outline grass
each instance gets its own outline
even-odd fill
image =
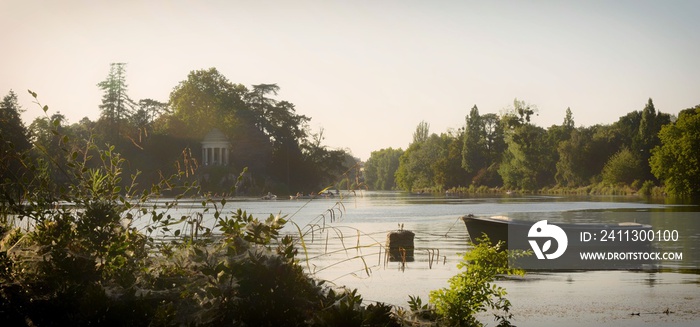
[[[273,325],[333,326],[341,324],[360,326],[385,326],[416,325],[412,311],[402,311],[381,303],[365,304],[356,290],[327,286],[326,281],[313,277],[308,242],[324,239],[315,236],[335,234],[348,261],[360,262],[359,271],[368,276],[373,272],[365,257],[381,254],[382,244],[369,234],[353,228],[355,244],[345,243],[345,236],[340,228],[326,223],[339,221],[345,211],[343,201],[337,202],[306,225],[300,226],[293,221],[295,213],[288,217],[277,215],[259,218],[240,209],[228,210],[226,199],[214,199],[191,181],[192,170],[184,169],[150,187],[138,187],[139,173],[122,177],[125,160],[109,146],[104,150],[90,140],[77,147],[58,128],[53,132],[61,139],[60,146],[67,158],[65,166],[58,158],[39,158],[26,154],[8,154],[14,159],[19,159],[27,169],[16,181],[2,181],[2,186],[19,187],[20,198],[13,197],[6,192],[0,194],[3,212],[0,248],[0,317],[6,325],[58,326],[63,325],[197,326],[246,325],[254,326]],[[194,209],[190,215],[173,215],[183,199]],[[9,216],[27,221],[28,229],[18,230]],[[287,223],[295,226],[296,235],[286,235],[280,232]],[[214,228],[202,225],[204,215],[211,215],[215,221]],[[162,201],[163,194],[176,194],[173,200]],[[133,222],[147,220],[145,226],[137,228]],[[201,207],[192,203],[191,198],[201,198]],[[364,250],[375,247],[380,251],[363,254]],[[361,237],[369,237],[370,243],[361,242]],[[435,325],[438,320],[419,323]]]
[[[455,187],[447,189],[437,188],[431,188],[421,189],[415,192],[417,193],[444,194],[451,196],[486,195],[498,194],[497,195],[516,193],[521,194],[560,195],[605,195],[628,196],[655,197],[654,198],[666,197],[666,193],[663,187],[654,185],[650,180],[640,186],[636,185],[607,185],[602,183],[598,183],[584,186],[577,186],[573,187],[559,186],[544,187],[537,190],[514,190],[501,187],[492,187],[471,185],[468,187]]]

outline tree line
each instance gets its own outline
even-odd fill
[[[537,106],[515,99],[512,107],[499,115],[491,113],[482,115],[476,105],[472,107],[462,128],[437,135],[429,133],[429,125],[424,121],[419,124],[407,149],[381,149],[372,153],[364,168],[367,185],[375,189],[428,190],[445,190],[465,188],[477,188],[534,191],[556,188],[574,190],[578,188],[605,187],[622,187],[648,194],[656,186],[663,186],[663,190],[670,195],[683,197],[700,195],[700,105],[681,111],[678,117],[657,111],[651,97],[642,110],[630,112],[609,125],[599,124],[587,127],[576,127],[571,109],[567,108],[562,124],[543,128],[531,123],[531,117],[537,114]]]
[[[189,170],[198,175],[186,149],[176,163],[180,165],[173,174],[160,173],[158,182],[137,169],[156,157],[143,157],[149,150],[161,150],[164,156],[172,155],[164,147],[178,139],[196,141],[208,128],[188,123],[196,118],[181,119],[186,111],[177,105],[148,124],[133,124],[141,105],[132,113],[124,85],[105,93],[100,120],[68,125],[59,113],[49,116],[49,106],[41,106],[36,92],[28,91],[47,115],[26,128],[20,118],[21,109],[12,90],[0,104],[0,252],[0,319],[7,325],[51,326],[55,325],[176,326],[339,326],[371,326],[482,325],[477,316],[490,307],[501,325],[510,325],[510,306],[502,287],[491,287],[497,275],[523,272],[506,266],[512,252],[500,251],[502,244],[492,246],[486,238],[471,247],[458,267],[470,267],[450,280],[449,287],[431,291],[429,304],[409,295],[408,308],[399,308],[379,302],[367,304],[357,290],[330,284],[314,275],[305,243],[309,236],[331,232],[325,228],[326,215],[320,215],[311,223],[297,228],[296,236],[283,232],[288,217],[279,214],[258,218],[240,209],[232,210],[226,196],[217,195],[186,179]],[[264,89],[275,91],[276,85],[262,85],[242,95],[258,92],[254,110],[243,96],[239,109],[216,102],[226,96],[218,94],[211,97],[212,107],[191,106],[207,120],[213,107],[223,110],[220,120],[231,119],[240,127],[259,132],[259,146],[267,144],[274,150],[278,143],[291,146],[296,137],[303,156],[309,146],[323,152],[320,135],[304,141],[302,124],[285,131],[284,120],[306,120],[265,95]],[[200,86],[190,91],[191,78],[176,87],[170,100],[194,95],[183,103],[203,102],[207,94]],[[175,135],[158,132],[158,122],[188,129]],[[365,273],[369,276],[372,270],[360,254]],[[226,128],[233,124],[211,120],[213,125]],[[212,77],[213,70],[191,73]],[[340,210],[342,203],[337,201],[328,211]],[[295,117],[276,120],[267,117],[287,115]],[[248,110],[264,111],[263,119]],[[271,143],[261,142],[273,135]],[[359,244],[345,249],[367,247]]]
[[[297,113],[293,103],[275,98],[281,88],[275,84],[261,84],[250,87],[231,82],[214,68],[193,71],[173,89],[167,102],[148,98],[135,101],[129,96],[125,63],[112,63],[107,77],[96,85],[103,93],[99,108],[99,117],[95,122],[86,117],[71,125],[60,112],[50,113],[47,106],[42,107],[47,115],[36,118],[28,127],[19,119],[23,109],[18,103],[16,94],[11,90],[3,100],[0,121],[0,137],[3,154],[2,178],[17,181],[20,177],[17,160],[11,160],[7,153],[29,153],[45,162],[53,180],[60,185],[70,178],[63,173],[74,158],[67,157],[66,142],[75,149],[82,148],[89,142],[105,146],[112,146],[129,163],[123,169],[129,174],[139,173],[146,186],[156,182],[162,177],[179,171],[185,173],[186,177],[200,182],[205,190],[220,193],[231,191],[237,181],[236,177],[247,167],[243,184],[238,180],[238,192],[245,190],[249,195],[271,191],[289,194],[299,192],[308,193],[319,190],[340,180],[355,181],[357,159],[345,150],[331,149],[323,144],[323,130],[314,134],[307,125],[311,118]],[[223,132],[232,144],[230,165],[225,167],[206,167],[201,164],[201,142],[207,133],[215,128]]]

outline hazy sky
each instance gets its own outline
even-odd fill
[[[497,113],[512,105],[514,97],[535,105],[540,109],[534,123],[544,127],[562,123],[566,108],[571,107],[576,125],[609,124],[630,111],[642,109],[651,96],[658,110],[673,114],[700,103],[700,1],[686,1],[264,1],[66,1],[0,0],[0,96],[12,89],[19,95],[26,125],[42,113],[25,90],[32,89],[52,112],[61,111],[72,124],[87,116],[96,121],[102,94],[96,84],[106,78],[111,62],[126,62],[130,97],[137,101],[146,97],[167,102],[171,90],[193,70],[215,67],[232,82],[244,84],[277,83],[282,89],[277,99],[294,102],[298,113],[312,117],[310,126],[316,133],[322,127],[329,147],[350,149],[354,155],[366,160],[372,151],[388,147],[407,148],[417,123],[425,119],[435,134],[462,127],[468,110],[476,103],[481,113]]]

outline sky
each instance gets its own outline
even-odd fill
[[[469,110],[476,104],[481,114],[500,113],[511,107],[516,98],[539,108],[533,123],[543,127],[562,123],[567,107],[571,108],[576,126],[609,124],[631,111],[642,110],[650,97],[659,111],[675,114],[700,102],[700,1],[329,1],[130,1],[73,1],[0,0],[0,97],[14,90],[24,111],[22,116],[26,125],[44,113],[26,90],[37,92],[41,104],[49,106],[49,114],[61,111],[72,124],[85,117],[97,120],[102,94],[96,85],[107,77],[110,62],[125,62],[129,95],[134,100],[149,98],[166,102],[172,89],[185,79],[190,71],[214,67],[232,82],[247,85],[275,82],[281,89],[276,99],[295,103],[297,113],[312,117],[309,126],[316,134],[323,128],[324,145],[347,150],[365,161],[373,151],[391,147],[407,149],[416,126],[424,119],[434,134],[462,128]]]

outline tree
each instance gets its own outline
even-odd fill
[[[250,119],[259,131],[266,136],[272,148],[271,172],[277,180],[285,182],[290,191],[296,189],[313,190],[335,178],[341,173],[345,152],[341,150],[329,150],[320,144],[323,139],[323,128],[318,134],[310,135],[307,131],[310,118],[297,114],[294,104],[287,101],[278,101],[268,97],[272,95],[277,95],[280,88],[275,84],[260,84],[252,86],[252,90],[244,96]]]
[[[434,165],[435,174],[434,185],[442,185],[446,190],[454,187],[465,186],[469,184],[469,177],[467,173],[462,167],[462,153],[464,141],[464,129],[459,129],[455,131],[449,129],[447,133],[440,134],[443,141],[443,145],[447,149],[442,152],[443,156],[437,159]]]
[[[660,128],[657,122],[657,113],[651,98],[649,98],[647,103],[641,114],[641,118],[638,130],[638,137],[640,148],[642,151],[648,148],[652,148],[657,145],[658,141],[657,135]]]
[[[556,147],[560,143],[569,139],[573,130],[575,129],[574,124],[575,126],[572,113],[570,108],[567,108],[564,120],[562,125],[553,125],[548,128],[547,133],[550,139],[549,142]]]
[[[262,188],[266,190],[285,192],[299,189],[314,190],[321,184],[325,183],[332,177],[337,177],[338,171],[342,169],[346,151],[329,149],[321,145],[322,132],[315,136],[309,134],[307,125],[310,118],[296,113],[295,105],[287,101],[271,98],[278,94],[280,88],[275,84],[263,84],[253,85],[251,90],[242,85],[232,83],[214,68],[206,70],[191,71],[186,80],[181,82],[170,95],[170,103],[174,112],[166,118],[171,134],[181,133],[182,137],[197,143],[213,128],[217,128],[225,134],[232,143],[233,163],[233,170],[239,170],[245,167],[249,168],[248,172],[264,180]]]
[[[128,96],[126,80],[126,63],[111,63],[109,74],[105,80],[96,85],[104,92],[101,105],[99,106],[101,113],[100,118],[106,126],[108,137],[114,139],[119,135],[122,122],[130,117],[135,105],[134,101]]]
[[[399,159],[399,166],[395,175],[397,186],[399,188],[406,191],[410,191],[421,188],[426,188],[430,186],[430,178],[427,176],[429,164],[425,159],[422,143],[411,143],[408,148],[404,152]]]
[[[94,133],[95,127],[95,122],[91,121],[88,117],[83,117],[79,122],[71,125],[71,129],[76,138],[82,140],[89,140]]]
[[[19,201],[20,181],[24,169],[21,160],[21,155],[30,149],[29,134],[27,129],[20,118],[20,113],[23,111],[18,102],[17,96],[11,89],[0,104],[0,192],[4,193],[2,198],[9,197]]]
[[[484,185],[494,187],[502,186],[502,179],[498,173],[498,170],[502,160],[503,154],[506,148],[504,129],[499,116],[493,113],[480,116],[483,124],[486,152],[486,163],[485,168],[480,169],[472,179],[473,185]]]
[[[251,109],[255,114],[255,122],[256,126],[268,134],[273,134],[269,125],[269,121],[265,120],[269,112],[273,111],[277,101],[268,97],[268,95],[277,95],[280,88],[277,84],[260,84],[256,85],[252,85],[253,89],[245,96],[246,101]]]
[[[322,144],[323,138],[323,129],[318,133],[311,135],[311,138],[304,139],[299,147],[301,148],[300,156],[290,157],[294,161],[290,162],[289,170],[291,177],[287,185],[290,190],[317,191],[321,188],[325,188],[339,181],[343,173],[347,171],[354,163],[346,159],[348,155],[344,150],[336,149],[330,149],[326,146]],[[284,167],[280,166],[277,173],[284,172]],[[295,142],[291,146],[297,146]]]
[[[263,111],[254,110],[255,120],[261,122],[258,126],[260,132],[266,136],[272,147],[272,159],[271,170],[281,180],[287,182],[287,186],[294,188],[302,187],[307,188],[320,186],[311,180],[325,180],[312,167],[323,167],[331,169],[329,165],[337,168],[342,156],[326,157],[332,154],[321,144],[323,137],[323,129],[316,135],[312,135],[308,140],[307,125],[309,118],[295,113],[295,107],[292,103],[285,101],[280,101]]]
[[[474,174],[479,170],[483,168],[487,165],[487,146],[485,137],[486,135],[483,123],[479,114],[478,108],[475,104],[470,111],[470,113],[466,118],[466,126],[464,136],[464,142],[462,152],[462,167],[470,174]]]
[[[131,127],[131,135],[126,135],[136,144],[142,144],[149,135],[153,133],[154,123],[161,115],[169,112],[168,105],[167,103],[163,103],[152,99],[143,99],[138,101],[138,106],[129,119]]]
[[[242,112],[247,109],[246,104],[243,99],[248,92],[244,85],[232,83],[214,68],[206,70],[191,71],[188,75],[186,80],[180,82],[170,94],[170,104],[173,110],[171,118],[172,133],[178,133],[181,137],[201,140],[212,128],[217,128],[224,132],[236,126],[243,124],[253,123],[252,115]]]
[[[505,138],[507,146],[503,159],[498,171],[502,178],[505,186],[511,188],[518,188],[526,190],[533,190],[553,182],[556,160],[551,154],[556,148],[551,145],[551,139],[543,128],[530,124],[530,116],[536,112],[536,107],[516,99],[514,103],[514,108],[504,114],[501,120],[506,129]]]
[[[38,117],[31,123],[29,128],[32,138],[34,146],[34,154],[37,158],[41,158],[47,164],[46,171],[57,184],[62,184],[68,181],[68,177],[64,172],[66,169],[68,162],[66,155],[68,150],[72,150],[75,144],[72,143],[71,131],[65,126],[67,122],[65,116],[58,112],[48,117]],[[66,143],[71,141],[71,145]]]
[[[24,111],[18,103],[18,97],[11,89],[8,94],[5,96],[0,104],[0,142],[0,150],[4,158],[9,152],[20,153],[29,149],[31,146],[29,142],[29,134],[27,129],[21,119],[20,114]]]
[[[533,114],[537,114],[538,110],[536,106],[529,104],[524,101],[515,98],[513,102],[513,107],[506,110],[503,114],[501,118],[505,127],[511,130],[515,128],[526,124],[530,124],[530,119]]]
[[[547,154],[556,162],[556,167],[554,179],[559,185],[562,185],[562,175],[566,175],[567,180],[566,184],[573,186],[573,184],[577,184],[581,181],[574,176],[572,171],[567,170],[578,164],[570,160],[577,155],[570,151],[576,151],[570,148],[576,143],[567,143],[575,132],[575,124],[573,119],[573,115],[570,108],[567,108],[564,120],[562,125],[552,125],[547,131],[549,142],[553,147]],[[561,154],[570,155],[570,156],[564,160],[568,160],[567,162],[560,164],[560,161],[562,161]],[[559,151],[560,147],[564,149],[564,153]]]
[[[411,191],[415,188],[426,188],[431,186],[432,178],[430,168],[431,162],[438,156],[434,152],[440,150],[426,144],[431,137],[429,134],[429,124],[422,120],[417,126],[413,136],[413,141],[399,159],[399,166],[395,175],[397,186],[402,189],[407,191]]]
[[[571,110],[569,106],[568,108],[567,106],[565,118],[563,123],[562,126],[566,128],[566,129],[570,131],[574,129],[575,128],[575,124],[573,119],[573,115]]]
[[[496,114],[479,115],[478,109],[475,104],[467,118],[467,122],[463,139],[463,146],[461,156],[461,164],[472,184],[479,185],[483,185],[496,186],[502,184],[497,172],[501,157],[505,148],[504,134],[500,119]]]
[[[613,153],[617,152],[626,146],[640,159],[641,169],[640,174],[636,178],[641,180],[650,179],[655,179],[648,164],[651,149],[660,144],[658,134],[662,126],[670,123],[670,115],[663,113],[657,111],[650,97],[642,111],[634,111],[623,116],[616,122],[612,126],[616,135],[617,143],[617,147]]]
[[[430,134],[429,133],[429,125],[426,121],[421,121],[417,126],[415,131],[413,134],[413,143],[420,143],[425,142],[428,138]]]
[[[587,167],[593,175],[594,182],[598,182],[602,181],[601,176],[603,168],[608,160],[621,149],[626,146],[631,148],[631,139],[627,138],[620,130],[618,123],[610,125],[595,125],[590,127],[593,134],[591,144],[588,148],[589,152],[586,162]]]
[[[395,174],[399,166],[399,159],[404,151],[400,149],[387,148],[376,151],[373,151],[364,166],[365,183],[373,190],[391,190],[397,187],[395,178]]]
[[[604,166],[602,174],[603,182],[612,185],[626,184],[628,185],[632,184],[634,180],[639,178],[643,168],[641,164],[641,160],[632,151],[625,147],[610,158]]]
[[[463,140],[461,133],[454,134],[450,132],[439,135],[433,133],[424,141],[411,143],[408,148],[399,159],[399,166],[395,174],[397,186],[402,189],[408,191],[430,188],[440,190],[466,184],[465,172],[461,167],[461,151]],[[417,129],[422,130],[422,122]]]
[[[548,141],[547,132],[543,128],[530,124],[526,124],[518,127],[506,137],[507,150],[505,151],[503,160],[498,171],[502,178],[505,186],[509,188],[517,188],[525,190],[534,190],[548,184],[554,175],[553,168],[556,164],[548,154],[552,148]]]
[[[684,197],[700,195],[700,147],[700,105],[691,108],[681,111],[676,122],[664,126],[659,133],[660,145],[653,148],[650,160],[651,169],[655,176],[663,181],[669,195]]]
[[[649,163],[648,165],[651,155],[651,150],[660,145],[660,140],[658,135],[662,127],[663,126],[670,123],[670,115],[659,112],[656,111],[652,100],[650,97],[644,109],[641,114],[641,118],[638,133],[638,150],[643,169],[639,177],[642,180],[653,179],[653,177]]]
[[[245,99],[249,91],[245,86],[231,82],[215,68],[192,71],[188,74],[187,79],[180,82],[171,93],[169,102],[173,112],[160,118],[158,123],[169,138],[179,140],[181,146],[191,147],[194,154],[198,153],[199,145],[201,141],[212,129],[217,128],[225,134],[232,145],[229,173],[239,173],[245,166],[249,168],[248,172],[253,176],[264,178],[269,176],[269,169],[273,154],[272,145],[268,136],[263,133],[255,124],[256,118],[254,113],[248,106]],[[180,146],[177,152],[183,151]]]
[[[165,114],[170,113],[169,104],[148,98],[139,100],[138,105],[138,110],[132,115],[138,117],[137,119],[133,119],[135,127],[143,127],[152,125],[161,115]]]
[[[557,147],[558,159],[556,166],[556,171],[555,180],[558,185],[572,187],[581,186],[590,182],[592,177],[602,169],[602,164],[599,168],[595,163],[597,155],[593,153],[597,149],[594,145],[593,140],[593,134],[596,128],[582,128],[571,131],[570,139],[560,142]]]

